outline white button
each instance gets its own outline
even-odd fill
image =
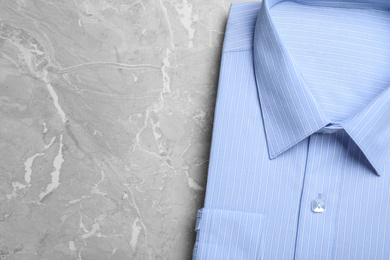
[[[313,199],[311,205],[312,211],[317,213],[324,212],[325,208],[325,202],[324,197],[320,192],[317,196],[317,198]]]

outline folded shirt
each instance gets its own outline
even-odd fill
[[[390,21],[390,1],[378,0],[264,0],[260,2],[233,3],[230,7],[223,46],[204,207],[198,210],[195,229],[197,233],[192,259],[390,259]]]

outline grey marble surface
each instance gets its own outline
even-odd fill
[[[213,119],[223,38],[230,3],[247,1],[169,0],[138,0],[54,1],[2,0],[0,6],[0,259],[190,259],[195,239],[194,225],[197,210],[203,206]]]

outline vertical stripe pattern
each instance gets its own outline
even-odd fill
[[[197,234],[192,259],[390,259],[390,86],[390,12],[390,2],[379,0],[341,0],[337,1],[317,0],[298,0],[292,1],[264,0],[260,2],[232,3],[230,7],[223,48],[218,87],[204,207],[197,211],[195,230]],[[323,212],[312,212],[313,202],[321,194],[325,204]]]

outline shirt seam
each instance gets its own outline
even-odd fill
[[[304,172],[303,177],[303,183],[301,193],[298,210],[297,226],[296,237],[294,242],[295,246],[293,253],[293,260],[297,259],[298,252],[299,253],[301,253],[298,248],[300,244],[302,235],[301,232],[302,228],[301,217],[302,219],[301,214],[302,208],[302,204],[307,195],[306,192],[308,174],[310,174],[310,172],[308,172],[308,163],[312,164],[313,162],[312,158],[313,154],[313,149],[315,149],[315,145],[311,143],[314,140],[311,140],[313,135],[308,136],[308,152],[306,160]]]
[[[238,52],[253,51],[252,49],[252,45],[251,47],[240,49],[231,49],[222,51],[222,53],[227,53]]]
[[[352,4],[348,2],[344,3],[335,3],[331,4],[324,2],[319,2],[313,3],[309,1],[305,0],[300,0],[296,3],[303,5],[313,6],[322,7],[334,8],[347,9],[367,9],[371,8],[375,10],[382,10],[384,7],[385,11],[390,9],[386,8],[386,4],[381,3],[375,4],[377,3],[371,3],[367,5],[361,4]],[[288,1],[289,0],[284,0],[277,3],[277,4]]]
[[[332,234],[332,248],[331,259],[335,259],[335,252],[336,242],[335,235],[338,229],[338,225],[339,223],[338,219],[340,214],[341,194],[343,187],[344,173],[345,175],[344,168],[347,159],[347,155],[349,151],[350,147],[350,144],[352,140],[349,136],[346,131],[344,131],[342,139],[344,139],[346,135],[349,138],[347,147],[347,151],[345,152],[344,159],[340,171],[340,179],[338,185],[337,203],[336,207],[335,218],[334,222],[335,222]],[[341,154],[341,150],[340,148],[340,152]]]
[[[266,139],[269,150],[269,153],[270,157],[275,157],[275,153],[272,141],[271,140],[268,122],[269,124],[268,118],[268,114],[266,110],[267,110],[265,106],[263,108],[262,101],[262,95],[260,95],[260,88],[258,80],[257,74],[255,74],[255,80],[257,91],[258,91],[259,107],[261,114],[264,127],[264,135]],[[256,64],[253,64],[253,68],[254,66]]]

